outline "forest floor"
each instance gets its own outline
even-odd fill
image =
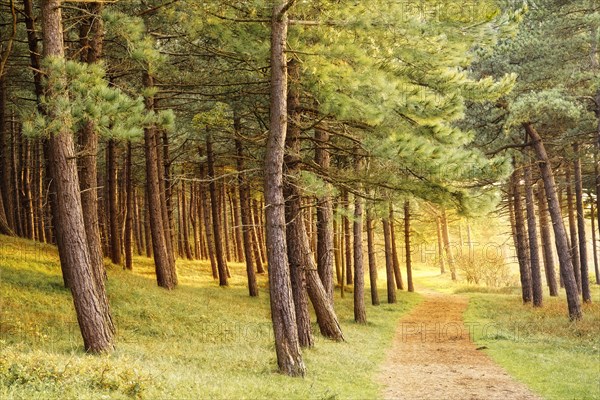
[[[464,323],[464,313],[468,305],[468,298],[460,295],[439,293],[425,290],[421,290],[425,300],[401,319],[392,348],[382,369],[380,380],[385,386],[383,396],[387,399],[540,399],[523,384],[514,380],[508,373],[495,363],[473,343],[474,331],[485,327]]]

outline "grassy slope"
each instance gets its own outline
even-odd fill
[[[465,315],[465,321],[472,324],[475,342],[479,345],[487,347],[486,352],[496,362],[502,366],[513,376],[547,399],[600,399],[600,286],[593,285],[593,304],[583,306],[585,315],[583,321],[575,323],[569,323],[564,292],[560,298],[550,298],[545,290],[544,308],[536,309],[522,304],[519,288],[506,288],[491,290],[485,288],[454,284],[446,277],[440,277],[438,273],[431,269],[422,272],[417,280],[421,283],[448,293],[461,293],[470,297],[469,306]]]
[[[156,287],[151,262],[144,258],[136,258],[133,274],[114,268],[109,271],[108,290],[118,330],[117,350],[108,356],[89,356],[82,354],[81,341],[69,292],[63,288],[56,250],[52,247],[0,236],[0,398],[84,399],[141,397],[146,398],[370,398],[378,396],[379,388],[373,379],[392,339],[398,318],[419,301],[419,295],[399,294],[399,304],[392,306],[368,307],[369,326],[359,326],[353,323],[351,294],[344,299],[336,298],[336,307],[347,339],[346,343],[333,343],[317,335],[316,348],[304,352],[309,375],[304,379],[288,378],[274,373],[275,362],[265,277],[261,277],[261,294],[257,300],[247,297],[243,266],[232,263],[232,285],[228,288],[218,288],[210,277],[209,268],[205,263],[179,261],[180,286],[176,291],[168,292]]]

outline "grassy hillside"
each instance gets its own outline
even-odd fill
[[[341,299],[337,296],[335,304],[348,342],[335,344],[317,335],[316,348],[304,352],[309,374],[305,379],[288,378],[275,373],[275,361],[265,277],[260,278],[261,291],[259,299],[249,299],[245,285],[244,266],[231,263],[232,275],[231,288],[219,288],[211,278],[208,265],[200,262],[178,261],[181,286],[171,293],[156,287],[151,260],[136,257],[133,274],[113,267],[109,271],[108,291],[118,331],[116,352],[103,356],[83,355],[80,336],[69,291],[63,287],[56,249],[50,246],[0,236],[0,398],[88,399],[109,398],[313,398],[323,399],[348,398],[360,399],[377,397],[379,389],[373,378],[391,342],[398,318],[420,300],[417,294],[399,293],[399,304],[368,307],[369,326],[360,326],[353,323],[352,296]]]

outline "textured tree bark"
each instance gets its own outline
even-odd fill
[[[254,223],[254,231],[256,235],[256,249],[260,255],[260,258],[262,261],[259,269],[259,262],[256,263],[256,269],[259,274],[265,273],[264,268],[261,270],[263,264],[267,262],[267,258],[265,255],[265,251],[263,229],[262,230],[263,225],[261,215],[262,217],[262,212],[259,204],[257,199],[252,199],[252,216]]]
[[[61,236],[59,243],[59,254],[69,273],[69,281],[75,308],[86,351],[96,353],[113,350],[113,330],[103,310],[108,310],[108,304],[102,304],[105,298],[100,295],[94,281],[83,216],[73,137],[68,123],[64,123],[58,132],[52,133],[48,144],[50,175],[55,182],[56,200],[54,219],[62,227],[57,231]],[[61,4],[59,0],[41,0],[44,57],[64,59],[64,54]],[[50,119],[60,118],[59,112],[51,106],[61,101],[66,101],[65,93],[53,92],[51,86],[46,92],[49,106],[46,110]],[[64,84],[66,78],[61,74],[54,79]]]
[[[149,209],[147,191],[145,196],[144,194],[144,227],[145,245],[146,243],[145,249],[145,253],[147,258],[153,257],[153,250],[151,230],[150,215]]]
[[[455,263],[454,257],[451,246],[449,234],[449,228],[445,210],[442,206],[441,211],[442,235],[444,244],[444,248],[446,255],[448,263],[449,268],[451,273],[451,278],[454,282],[457,280]]]
[[[107,144],[108,148],[107,153],[108,203],[108,211],[110,226],[110,256],[112,264],[121,265],[122,263],[121,240],[121,228],[119,222],[118,190],[117,181],[117,166],[116,143],[114,139],[110,139]]]
[[[318,272],[326,292],[331,302],[334,302],[334,289],[333,274],[334,252],[333,213],[333,208],[331,196],[325,195],[317,198],[317,223],[317,250],[316,252]],[[315,131],[315,139],[316,143],[315,154],[315,162],[326,172],[330,167],[330,154],[327,147],[329,140],[329,133],[321,129],[316,128]]]
[[[181,184],[181,211],[183,227],[183,241],[184,253],[188,260],[194,259],[192,252],[189,235],[189,229],[188,206],[187,201],[186,186],[184,181],[182,179]]]
[[[143,256],[145,249],[145,245],[141,212],[139,203],[140,201],[137,187],[136,186],[133,195],[133,207],[134,239],[136,246],[137,256]]]
[[[585,220],[583,194],[582,180],[581,161],[579,157],[579,145],[575,142],[573,149],[576,157],[574,161],[574,179],[577,219],[577,227],[579,248],[580,270],[582,297],[585,303],[592,303],[588,271],[588,263],[587,244],[585,228]]]
[[[367,215],[366,219],[367,227],[367,243],[368,251],[369,273],[371,300],[372,305],[378,305],[380,304],[377,287],[377,269],[375,248],[374,227],[374,221],[373,212],[371,207],[367,207]]]
[[[167,248],[167,235],[164,233],[169,231],[163,219],[163,205],[161,201],[160,184],[160,178],[157,147],[157,131],[155,127],[150,127],[145,129],[144,139],[145,143],[146,163],[146,188],[148,203],[149,217],[157,282],[159,286],[169,290],[173,289],[177,284],[175,268]],[[143,79],[145,87],[153,87],[153,79],[149,74],[144,73]],[[154,101],[152,97],[146,97],[146,107],[149,111],[154,109]]]
[[[524,168],[526,200],[526,209],[529,244],[530,260],[531,275],[533,302],[533,307],[541,307],[543,304],[543,293],[540,267],[540,263],[537,229],[535,214],[533,187],[533,181],[531,168],[528,164]]]
[[[12,198],[10,194],[10,184],[8,162],[6,153],[6,149],[9,147],[6,142],[6,105],[5,74],[0,77],[0,194],[2,206],[0,210],[0,233],[7,235],[14,236],[15,234],[11,227],[13,225],[12,216]]]
[[[213,279],[218,279],[219,277],[218,269],[215,252],[214,237],[213,238],[214,233],[211,221],[211,214],[208,209],[210,201],[206,189],[206,185],[201,185],[201,204],[204,223],[206,241],[208,254],[211,266],[212,275]],[[206,168],[204,162],[202,162],[199,167],[200,177],[203,179],[207,179]],[[203,158],[203,152],[201,148],[199,148],[199,154],[200,158]]]
[[[335,214],[332,215],[333,238],[334,246],[333,244],[336,278],[337,284],[341,284],[342,278],[342,249],[341,236],[338,227],[338,216]],[[335,293],[335,283],[332,289]],[[335,210],[337,210],[337,203],[335,207]]]
[[[301,195],[298,179],[301,146],[300,145],[300,95],[297,89],[299,82],[299,67],[297,61],[292,58],[287,65],[289,83],[287,101],[287,135],[285,141],[285,150],[283,170],[284,174],[283,183],[283,193],[285,201],[286,235],[287,250],[293,298],[295,309],[299,342],[301,347],[313,347],[314,343],[309,314],[305,272],[306,268],[302,245],[302,233],[306,232],[305,219],[305,212],[303,212]]]
[[[593,255],[595,270],[595,280],[597,285],[600,285],[600,273],[598,255],[597,242],[595,222],[595,212],[596,212],[593,201],[590,205],[591,220],[592,236],[593,251]]]
[[[394,280],[395,279],[394,275],[392,255],[391,237],[390,230],[389,220],[385,217],[382,221],[384,237],[385,247],[386,270],[387,284],[387,302],[391,304],[392,303],[396,303],[396,286]]]
[[[405,244],[406,260],[407,278],[408,292],[414,292],[414,288],[412,276],[412,262],[411,257],[412,253],[411,249],[410,220],[411,216],[410,211],[410,203],[407,199],[404,204],[404,232]]]
[[[249,295],[254,298],[259,294],[257,285],[256,276],[252,260],[252,224],[250,210],[249,188],[246,177],[244,173],[244,159],[243,148],[241,140],[236,138],[235,142],[236,150],[236,161],[238,173],[237,177],[239,194],[240,214],[242,229],[243,248],[248,282]],[[240,132],[240,118],[236,115],[234,118],[234,125],[236,132]]]
[[[256,267],[257,273],[261,274],[265,273],[265,268],[264,270],[261,254],[258,234],[258,230],[255,224],[256,219],[254,215],[251,199],[251,193],[249,189],[248,196],[248,200],[249,214],[251,218],[251,224],[252,250]]]
[[[576,219],[575,210],[573,188],[572,178],[570,170],[567,165],[565,175],[568,216],[569,230],[569,239],[570,251],[575,278],[577,283],[578,291],[581,295],[582,292],[581,281],[581,267],[580,262]]]
[[[521,194],[519,180],[520,182],[520,175],[517,170],[512,174],[511,183],[513,186],[513,192],[517,249],[517,255],[519,263],[521,285],[522,289],[522,298],[524,303],[528,303],[532,301],[532,296],[531,271],[529,255],[527,250],[526,243],[527,238],[523,213],[522,199]]]
[[[209,186],[209,191],[211,203],[211,208],[213,235],[215,250],[215,256],[217,263],[217,268],[219,283],[220,286],[228,286],[228,279],[227,266],[223,252],[223,245],[221,233],[221,223],[219,205],[217,194],[217,190],[214,163],[214,155],[212,145],[212,138],[210,134],[207,134],[206,141],[207,163]]]
[[[544,266],[547,284],[549,289],[550,295],[554,297],[558,296],[558,288],[556,278],[554,259],[552,248],[551,233],[548,218],[548,211],[547,204],[545,200],[545,191],[543,181],[539,181],[537,193],[538,197],[538,211],[544,261]]]
[[[441,218],[440,216],[436,216],[436,224],[437,240],[437,244],[438,260],[440,268],[440,273],[443,274],[446,272],[445,269],[445,260],[443,252],[444,245],[443,247],[442,229],[441,224]]]
[[[352,236],[350,228],[350,222],[348,216],[350,212],[349,201],[349,196],[348,192],[344,190],[342,193],[342,206],[345,211],[342,217],[344,235],[345,253],[345,261],[346,283],[348,285],[353,285],[352,263],[353,259],[352,252]]]
[[[354,319],[356,323],[363,324],[367,323],[364,295],[364,270],[362,238],[363,208],[363,200],[358,195],[354,195],[354,212],[353,235],[354,277]],[[355,168],[358,173],[362,168],[362,164],[361,160],[358,156],[355,164]]]
[[[235,237],[236,247],[236,258],[238,262],[244,262],[245,258],[243,240],[243,225],[241,221],[241,210],[239,198],[239,189],[236,194],[235,187],[232,187],[230,191],[231,205],[231,212],[233,216],[234,220]]]
[[[581,306],[578,294],[576,281],[570,256],[566,233],[560,210],[554,177],[548,157],[542,139],[535,129],[533,125],[527,123],[523,125],[532,140],[532,144],[538,160],[538,164],[544,182],[548,206],[553,225],[557,250],[567,297],[569,316],[571,320],[578,320],[582,318]]]
[[[125,221],[124,239],[125,269],[129,270],[133,270],[133,234],[134,212],[134,204],[135,188],[133,187],[132,170],[132,149],[131,142],[128,142],[126,152],[126,163],[125,167],[126,169],[125,174],[126,198]]]
[[[394,211],[392,201],[389,204],[389,216],[390,232],[392,251],[392,258],[394,270],[395,280],[397,289],[403,290],[404,288],[398,253],[397,249],[397,245],[395,229],[395,222]]]
[[[299,346],[297,326],[294,309],[287,255],[285,208],[285,200],[283,194],[283,172],[284,149],[287,130],[287,72],[286,47],[288,20],[286,10],[294,2],[277,1],[273,8],[271,28],[271,83],[270,106],[270,128],[266,147],[264,171],[265,175],[264,183],[267,255],[268,260],[271,314],[273,325],[278,366],[281,373],[292,376],[304,376],[306,369]]]

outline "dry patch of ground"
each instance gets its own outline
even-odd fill
[[[532,400],[540,398],[521,383],[517,382],[500,367],[492,362],[471,340],[473,331],[482,327],[470,326],[462,321],[469,299],[455,295],[426,292],[424,301],[401,319],[393,346],[388,355],[379,377],[385,388],[383,393],[384,399],[484,399],[488,400],[499,399],[504,400],[509,399]]]

